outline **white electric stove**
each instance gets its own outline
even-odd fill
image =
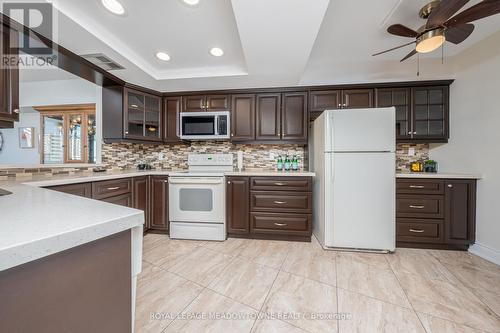
[[[233,154],[189,154],[188,159],[188,172],[173,173],[169,175],[169,208],[170,238],[177,239],[210,240],[224,241],[226,237],[225,192],[224,172],[233,170]]]

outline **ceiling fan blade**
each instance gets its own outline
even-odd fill
[[[447,20],[460,10],[464,6],[470,1],[468,0],[442,0],[438,7],[434,9],[428,18],[427,22],[426,27],[429,28],[440,26]]]
[[[500,0],[483,0],[483,1],[471,7],[456,15],[443,24],[449,28],[464,24],[490,16],[500,13]]]
[[[372,56],[376,56],[382,54],[398,49],[409,45],[417,43],[414,41],[407,43],[403,45],[398,46],[384,51],[373,54]]]
[[[418,53],[416,52],[418,51],[414,50],[412,51],[402,59],[399,61],[402,62],[406,60],[416,54]]]
[[[400,24],[395,24],[388,27],[387,31],[391,34],[404,37],[417,37],[418,33],[415,31],[407,27]]]
[[[445,36],[446,40],[455,44],[459,44],[469,37],[474,30],[474,28],[475,28],[473,24],[465,24],[457,26],[447,29],[445,32]]]

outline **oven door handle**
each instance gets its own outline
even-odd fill
[[[169,178],[169,183],[172,184],[198,184],[202,185],[206,184],[213,185],[222,184],[223,181],[220,179],[210,179],[190,178]]]

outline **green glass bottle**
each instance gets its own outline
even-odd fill
[[[279,155],[277,161],[277,171],[283,171],[283,160],[281,155]]]
[[[291,167],[291,163],[290,158],[286,154],[284,165],[284,170],[286,171],[290,171]]]
[[[298,171],[299,169],[298,157],[295,155],[294,154],[292,161],[292,170],[294,171]]]

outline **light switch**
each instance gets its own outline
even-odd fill
[[[408,149],[408,156],[415,156],[415,148],[411,147]]]

